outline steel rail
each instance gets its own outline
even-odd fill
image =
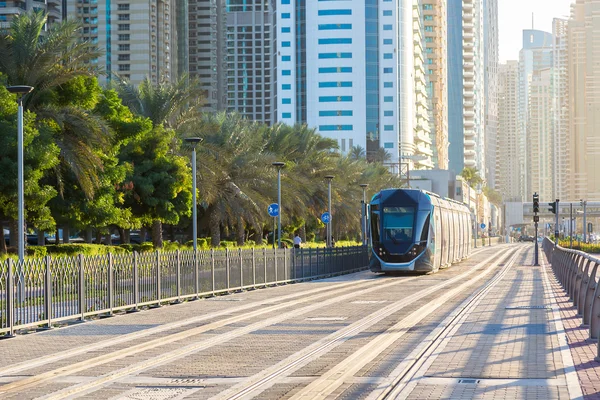
[[[286,359],[274,366],[236,385],[232,388],[212,398],[215,399],[239,399],[252,395],[256,395],[256,391],[283,375],[289,373],[337,346],[350,339],[358,333],[382,320],[397,311],[445,287],[465,279],[465,277],[473,273],[473,269],[481,268],[491,261],[496,259],[495,265],[501,262],[503,258],[508,258],[510,254],[499,259],[495,253],[493,255],[461,274],[437,285],[428,287],[397,302],[381,309],[341,330],[334,333]],[[312,391],[307,398],[317,398]],[[361,357],[361,361],[353,360],[353,364],[363,362]],[[489,266],[488,271],[494,268]]]
[[[408,385],[431,355],[440,345],[446,337],[450,336],[453,330],[459,326],[461,322],[479,303],[491,290],[495,286],[500,282],[512,267],[522,250],[513,255],[510,261],[505,264],[501,271],[497,274],[481,288],[469,297],[452,312],[449,317],[438,326],[439,329],[434,330],[423,342],[427,344],[422,348],[418,348],[414,351],[418,354],[412,354],[408,357],[411,361],[405,364],[390,384],[377,398],[378,400],[389,399],[394,399],[404,395]]]

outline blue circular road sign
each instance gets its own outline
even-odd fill
[[[486,227],[487,226],[483,223],[480,225],[481,229],[485,229]]]
[[[330,223],[331,219],[331,216],[329,212],[326,212],[321,215],[321,221],[326,224]]]
[[[273,203],[268,206],[268,212],[271,217],[275,217],[279,216],[279,204],[277,203]]]

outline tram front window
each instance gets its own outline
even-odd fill
[[[383,207],[383,224],[384,238],[396,244],[403,243],[408,243],[413,241],[413,230],[415,215],[415,210],[411,207]]]

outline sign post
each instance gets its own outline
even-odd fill
[[[268,206],[268,212],[271,217],[273,217],[273,227],[274,225],[273,232],[273,248],[275,248],[275,244],[276,226],[277,218],[279,215],[279,204],[277,203],[273,203]]]

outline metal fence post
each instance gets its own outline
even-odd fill
[[[267,284],[267,261],[266,250],[267,249],[263,248],[263,255],[264,273],[264,282],[263,282],[266,287]]]
[[[7,294],[6,309],[7,315],[6,322],[9,329],[7,337],[14,337],[14,315],[15,303],[14,288],[14,263],[12,259],[8,257],[7,288]]]
[[[211,262],[211,269],[212,289],[212,295],[214,296],[216,290],[215,281],[215,266],[214,249],[211,248],[210,252]]]
[[[180,251],[178,248],[176,251],[176,290],[177,302],[179,303],[181,300],[181,266]]]
[[[84,256],[80,253],[78,257],[79,281],[78,293],[80,312],[80,320],[83,321],[85,320],[85,313],[86,309],[85,300],[85,281],[84,260]]]
[[[256,263],[255,254],[255,250],[256,249],[252,248],[252,272],[253,278],[252,283],[253,281],[253,287],[256,288]]]
[[[134,299],[135,305],[134,310],[137,311],[139,310],[138,306],[140,301],[139,280],[139,271],[138,258],[138,254],[137,252],[133,252],[133,272],[134,286],[133,284],[134,290]]]
[[[47,321],[47,328],[50,329],[52,328],[52,286],[51,263],[51,257],[46,255],[45,260],[44,297],[44,313],[46,317]]]
[[[288,252],[286,248],[283,249],[284,261],[284,281],[287,281],[288,277],[287,270],[288,265],[287,258],[287,254]]]
[[[156,268],[157,274],[156,273],[157,285],[157,305],[160,306],[161,304],[162,291],[161,286],[161,272],[160,257],[160,253],[157,249],[155,255]]]
[[[195,284],[194,289],[196,294],[195,298],[198,299],[199,297],[200,288],[199,281],[199,271],[198,254],[198,250],[194,250],[194,262]]]
[[[108,285],[109,307],[109,315],[113,316],[114,298],[114,272],[113,257],[112,253],[108,253],[108,259],[109,263],[108,268]]]
[[[596,281],[595,279],[599,264],[594,262],[594,266],[590,275],[585,295],[583,302],[584,304],[584,308],[582,313],[583,315],[583,325],[589,325],[591,316],[591,307],[593,303],[593,296],[595,291],[596,285]]]
[[[244,287],[243,274],[243,267],[242,248],[238,249],[238,250],[240,265],[240,288],[242,288]]]
[[[313,274],[312,269],[312,248],[310,248],[308,249],[309,263],[309,276],[310,278]]]
[[[277,284],[278,280],[278,270],[277,272],[278,266],[277,260],[278,256],[278,249],[274,249],[274,261],[275,279],[275,284]]]
[[[228,291],[230,288],[230,253],[229,248],[227,248],[225,249],[226,259],[226,287]]]

